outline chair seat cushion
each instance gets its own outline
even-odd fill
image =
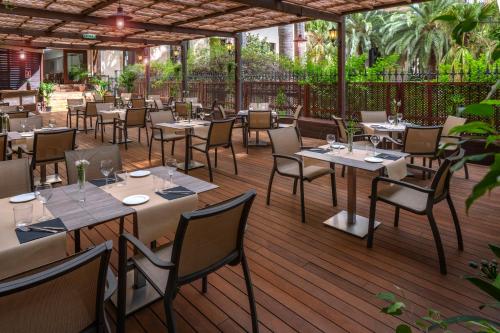
[[[303,172],[303,178],[306,180],[311,181],[315,179],[324,175],[332,173],[334,171],[329,168],[312,165],[304,167]],[[285,165],[281,165],[278,169],[280,173],[290,176],[295,177],[299,177],[299,165],[294,162]]]
[[[137,267],[148,277],[150,281],[157,289],[161,290],[162,296],[165,290],[167,282],[170,271],[158,267],[151,263],[147,258],[142,255],[136,255],[133,259]],[[158,258],[162,260],[167,262],[171,261],[172,249],[172,244],[166,244],[154,250],[154,252]]]
[[[428,194],[403,186],[393,184],[391,185],[382,185],[378,190],[378,197],[384,200],[412,210],[421,212],[425,211],[426,207]]]
[[[163,135],[163,140],[166,141],[180,140],[185,138],[185,135],[181,134],[171,133],[166,133],[164,130]],[[156,131],[155,130],[154,139],[157,140],[161,140],[162,137],[161,136],[160,132]]]

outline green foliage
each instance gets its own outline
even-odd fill
[[[163,62],[159,61],[152,61],[150,66],[152,81],[151,83],[153,88],[157,88],[163,86],[166,82],[171,81],[177,81],[181,79],[181,65],[177,62],[173,61],[169,59]]]
[[[285,90],[281,87],[279,87],[278,90],[275,101],[275,105],[278,113],[281,115],[284,113],[285,113],[284,107],[286,106],[287,98],[285,92]]]
[[[487,75],[487,71],[492,71],[496,68],[500,68],[500,60],[492,62],[488,60],[485,54],[483,54],[476,58],[468,52],[458,61],[448,63],[444,63],[439,66],[439,75],[437,79],[438,82],[446,82],[459,81],[462,79],[472,82],[483,82],[492,83],[496,80],[494,75]],[[465,77],[461,78],[460,75],[464,75],[465,73]]]
[[[234,56],[228,50],[223,40],[218,38],[213,37],[208,40],[208,46],[198,48],[195,53],[190,49],[188,56],[189,70],[194,73],[199,72],[208,72],[226,74],[230,76],[234,69]]]
[[[139,74],[144,73],[144,66],[140,64],[136,64],[134,65],[130,65],[124,68],[124,69],[118,78],[118,83],[119,87],[123,88],[129,93],[133,91],[134,85],[135,82],[139,75]]]
[[[96,93],[102,97],[107,93],[109,84],[108,81],[104,80],[101,78],[97,76],[93,76],[90,80],[90,82],[94,85],[94,89]]]
[[[253,75],[258,75],[268,73],[277,70],[279,65],[278,56],[271,50],[270,45],[266,38],[261,40],[258,36],[250,34],[246,34],[246,42],[242,49],[242,62],[244,71]]]
[[[89,73],[85,68],[81,66],[74,65],[70,68],[69,75],[70,79],[77,82],[83,82],[88,78],[89,74]]]
[[[50,105],[50,101],[53,94],[55,90],[55,84],[51,82],[41,82],[39,88],[39,93],[42,97],[46,106]]]
[[[372,67],[365,67],[366,62],[368,57],[366,54],[363,54],[359,56],[353,56],[348,59],[346,63],[346,70],[348,74],[349,72],[348,79],[351,82],[380,82],[384,80],[384,77],[380,73],[386,73],[391,71],[395,71],[398,67],[398,60],[399,56],[395,54],[383,57],[379,57],[376,61]]]

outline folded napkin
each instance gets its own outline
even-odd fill
[[[49,236],[54,235],[54,233],[45,232],[32,230],[26,232],[16,229],[15,231],[20,244],[21,244]],[[27,226],[40,227],[61,227],[67,230],[60,218],[57,218],[45,221],[34,224]],[[64,230],[60,232],[65,232]]]
[[[395,161],[399,160],[402,157],[400,156],[384,153],[380,153],[375,156],[376,157],[383,159]]]
[[[178,187],[169,188],[165,190],[160,192],[156,192],[158,195],[168,200],[173,200],[192,195],[196,193],[182,186],[176,186]]]
[[[330,151],[329,149],[319,148],[310,148],[306,150],[312,152],[317,153],[324,154],[329,152]]]
[[[89,180],[89,184],[90,183],[98,187],[101,187],[106,185],[106,179],[104,178],[98,178],[100,179]],[[112,184],[114,183],[123,181],[123,179],[119,177],[118,176],[118,180],[115,179],[115,177],[109,177],[108,180],[107,185]]]
[[[400,180],[406,177],[407,175],[407,170],[406,161],[404,157],[401,158],[393,162],[387,164],[386,167],[388,177],[395,180]]]

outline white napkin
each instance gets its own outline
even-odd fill
[[[407,170],[406,161],[404,157],[386,165],[387,174],[389,178],[396,180],[400,180],[406,177],[407,175]]]

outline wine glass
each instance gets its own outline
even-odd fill
[[[397,113],[396,119],[397,119],[398,124],[401,124],[403,119],[403,114],[401,113]]]
[[[116,183],[117,183],[119,187],[125,186],[127,185],[128,177],[128,171],[126,170],[117,170],[114,172],[115,182]]]
[[[166,165],[167,170],[169,178],[169,183],[170,181],[171,186],[173,186],[173,180],[174,172],[176,171],[177,167],[177,163],[176,159],[172,158],[168,158],[165,165]]]
[[[113,170],[113,161],[111,160],[101,160],[100,165],[100,169],[101,173],[105,176],[105,185],[108,185],[108,177],[111,173]]]
[[[326,140],[329,145],[330,150],[333,152],[334,152],[334,145],[336,141],[335,135],[333,134],[327,134],[326,139]]]
[[[35,195],[38,201],[39,200],[42,204],[43,209],[42,212],[42,216],[37,220],[40,221],[45,221],[50,219],[51,218],[46,215],[46,205],[52,196],[52,186],[49,184],[42,184],[35,186]]]
[[[55,128],[56,126],[56,120],[54,118],[50,118],[48,123],[48,127],[51,128]]]
[[[376,153],[376,149],[377,145],[380,143],[380,137],[376,135],[372,135],[370,138],[370,140],[374,147],[374,152],[373,154],[375,157]]]
[[[395,119],[396,118],[392,115],[389,115],[388,118],[387,118],[390,125],[392,127],[394,123]]]
[[[26,120],[22,120],[20,123],[20,125],[22,132],[26,132],[27,122]]]
[[[203,121],[205,117],[205,113],[203,111],[199,113],[199,116],[202,121]]]
[[[24,111],[24,106],[23,105],[19,105],[18,107],[18,111],[20,112]]]

